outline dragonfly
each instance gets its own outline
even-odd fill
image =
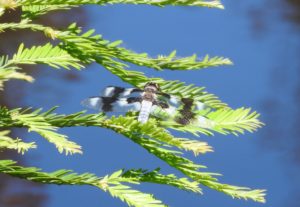
[[[98,110],[104,113],[113,112],[124,112],[133,111],[139,113],[137,120],[142,123],[146,123],[148,120],[150,115],[163,120],[171,120],[180,125],[187,125],[193,123],[199,124],[205,126],[207,125],[208,121],[204,116],[197,116],[196,111],[203,110],[207,107],[203,102],[196,101],[191,98],[184,98],[161,92],[159,84],[152,82],[145,83],[144,89],[134,88],[126,88],[115,86],[109,86],[105,88],[100,96],[95,96],[85,99],[80,103],[85,107]]]

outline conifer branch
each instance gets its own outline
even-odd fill
[[[159,69],[165,68],[170,69],[183,69],[187,70],[192,68],[203,67],[203,62],[194,62],[194,57],[189,57],[181,59],[174,58],[175,53],[171,53],[168,57],[155,59],[148,59],[146,54],[136,54],[121,48],[115,47],[121,43],[119,41],[111,43],[101,38],[101,36],[97,35],[91,36],[95,32],[91,30],[79,36],[77,35],[82,31],[74,24],[69,27],[68,32],[55,31],[43,26],[31,24],[28,28],[45,32],[52,34],[65,43],[61,46],[70,54],[87,64],[91,63],[95,61],[103,66],[114,74],[120,77],[124,81],[129,83],[137,87],[142,87],[150,80],[142,72],[125,70],[123,67],[127,65],[122,62],[117,61],[112,58],[114,55],[124,61],[126,56],[128,61],[143,66],[151,67]],[[187,98],[191,97],[204,103],[210,107],[215,108],[222,108],[227,107],[227,104],[221,102],[215,95],[205,92],[203,87],[196,87],[193,85],[186,85],[182,82],[178,81],[168,81],[158,78],[153,78],[151,79],[161,85],[162,91],[170,94],[183,96],[183,97]],[[209,64],[204,67],[210,66],[213,64],[217,65],[224,59],[213,58],[213,62],[207,58],[203,61]],[[11,25],[10,26],[6,25],[0,25],[0,31],[6,28],[22,28],[22,25]],[[226,59],[225,58],[223,64],[231,64],[230,60]]]
[[[171,69],[183,69],[187,70],[193,68],[199,67],[201,68],[220,64],[223,60],[218,58],[213,58],[213,62],[207,58],[203,60],[209,64],[204,67],[203,62],[195,62],[193,57],[189,57],[180,59],[173,57],[175,53],[172,53],[169,57],[154,59],[148,59],[146,54],[136,54],[121,48],[115,47],[120,43],[119,41],[111,43],[97,35],[91,36],[95,32],[91,30],[79,36],[76,35],[82,31],[74,24],[69,27],[67,32],[50,29],[41,25],[20,23],[20,25],[11,23],[11,24],[0,25],[0,31],[8,28],[15,29],[21,29],[28,28],[35,30],[42,31],[48,35],[60,39],[65,43],[61,47],[74,57],[87,64],[91,63],[95,61],[103,66],[115,75],[119,76],[122,80],[131,84],[137,87],[142,87],[150,80],[142,72],[125,70],[123,67],[128,66],[122,62],[112,59],[114,55],[124,61],[127,54],[128,56],[127,61],[140,65],[160,69],[164,68]],[[187,98],[191,97],[204,103],[210,107],[215,108],[222,108],[227,107],[227,104],[221,102],[215,95],[205,92],[203,87],[196,87],[193,85],[186,85],[182,82],[178,81],[168,81],[158,78],[152,78],[152,80],[160,84],[163,91],[170,94],[183,96]],[[223,64],[231,64],[230,60],[224,58]]]
[[[45,3],[48,5],[61,5],[59,4],[68,5],[75,5],[94,4],[98,5],[115,4],[143,4],[162,7],[170,5],[175,6],[195,6],[204,7],[215,8],[224,9],[224,7],[219,0],[189,0],[191,1],[185,0],[180,1],[160,0],[157,1],[153,0],[45,0],[47,1],[39,0],[16,0],[16,2],[20,5],[44,5]]]
[[[82,153],[80,146],[73,142],[69,141],[67,136],[60,134],[56,132],[58,128],[49,124],[45,119],[42,114],[39,114],[40,110],[32,111],[34,112],[28,113],[29,109],[22,111],[19,109],[12,110],[10,111],[5,108],[0,108],[0,127],[10,127],[17,126],[27,127],[29,132],[32,131],[37,133],[55,145],[60,153],[64,152],[64,150],[66,154]]]
[[[207,54],[203,59],[200,59],[195,55],[188,57],[180,58],[175,56],[177,51],[173,51],[170,55],[166,56],[160,55],[156,58],[151,58],[145,53],[139,54],[118,46],[121,44],[121,41],[110,42],[104,39],[99,35],[92,36],[95,30],[90,30],[81,35],[78,34],[82,31],[74,24],[71,25],[66,32],[51,29],[51,28],[36,24],[30,24],[25,20],[18,23],[0,24],[0,31],[7,29],[23,29],[27,28],[36,31],[43,31],[48,37],[50,32],[52,38],[58,38],[64,42],[64,48],[68,50],[72,55],[80,57],[81,53],[92,53],[94,57],[116,58],[120,60],[138,65],[156,69],[159,70],[165,69],[176,70],[192,70],[223,65],[231,65],[232,63],[228,58],[218,57],[214,57],[210,58]],[[88,49],[85,52],[81,49]],[[73,54],[75,50],[77,54]],[[115,64],[115,61],[110,62]]]
[[[177,70],[192,70],[199,69],[216,66],[225,65],[231,65],[232,63],[228,58],[218,57],[209,58],[208,54],[202,59],[200,59],[195,55],[188,57],[180,58],[176,56],[176,51],[171,52],[170,55],[164,56],[160,55],[156,58],[149,57],[147,53],[143,53],[139,54],[119,46],[123,41],[118,41],[110,42],[104,39],[99,35],[93,35],[95,30],[90,30],[85,33],[81,34],[81,29],[74,24],[69,26],[68,31],[71,32],[67,35],[62,35],[57,38],[61,39],[64,43],[63,47],[69,51],[76,56],[76,54],[81,53],[79,48],[84,46],[87,51],[84,51],[95,57],[116,59],[134,64],[139,66],[143,66],[160,70],[164,69]],[[82,44],[78,44],[79,41]],[[113,61],[110,63],[114,63]]]
[[[120,44],[120,41],[110,43],[106,40],[101,39],[100,35],[92,35],[94,31],[91,30],[79,36],[75,36],[81,32],[81,30],[73,24],[67,29],[73,34],[69,36],[59,37],[63,42],[62,47],[71,54],[79,59],[83,62],[88,63],[95,61],[120,78],[124,81],[134,86],[142,88],[149,80],[142,72],[125,70],[124,67],[127,67],[127,65],[112,58],[114,55],[124,60],[120,55],[114,54],[114,47]],[[178,81],[168,81],[158,78],[151,78],[150,80],[159,84],[163,92],[187,98],[191,98],[200,101],[213,108],[226,108],[227,104],[221,102],[215,95],[205,92],[203,87],[196,87],[193,85],[185,85],[185,83]],[[151,67],[161,69],[165,67],[169,69],[176,65],[176,69],[188,69],[187,65],[180,65],[173,64],[176,58],[172,58],[176,53],[172,53],[169,58],[165,58],[162,62],[158,62],[157,65],[151,65]],[[137,59],[141,60],[145,63],[137,62],[132,58],[131,59],[132,63],[144,66],[149,66],[149,62],[154,62],[156,61],[146,59],[147,55],[145,54],[136,55]],[[197,62],[190,61],[188,63],[189,67],[196,67]],[[128,51],[123,53],[131,57]],[[193,58],[188,57],[184,59],[192,60]],[[230,60],[226,59],[227,63],[231,64]],[[107,44],[109,49],[105,49]],[[113,54],[109,55],[111,50]]]
[[[5,148],[9,149],[13,149],[18,151],[16,152],[23,154],[30,149],[36,148],[36,146],[34,142],[27,143],[22,141],[21,139],[17,138],[15,139],[11,138],[8,136],[10,132],[9,130],[4,130],[6,131],[0,131],[0,149],[5,149]]]
[[[151,171],[140,169],[136,170],[133,169],[126,171],[121,176],[127,179],[129,178],[133,180],[131,181],[145,182],[161,184],[167,184],[178,188],[184,190],[196,193],[201,193],[201,191],[197,182],[188,180],[188,179],[184,177],[182,178],[177,178],[174,174],[164,175],[160,174],[159,171],[161,169],[156,169],[152,171]]]
[[[78,69],[82,68],[83,66],[78,59],[74,58],[70,55],[64,50],[57,46],[53,46],[49,43],[43,46],[34,46],[30,48],[24,48],[24,44],[20,45],[17,53],[13,55],[13,56],[10,60],[8,56],[0,56],[0,90],[4,89],[3,88],[3,83],[11,79],[17,79],[24,80],[29,82],[33,82],[35,80],[31,76],[21,72],[18,72],[22,69],[18,66],[21,64],[45,64],[57,69],[60,68],[70,69],[72,67]]]
[[[212,112],[206,114],[207,118],[214,121],[215,123],[213,130],[226,135],[227,134],[231,133],[237,136],[240,132],[242,135],[245,131],[252,132],[256,131],[258,127],[259,128],[263,126],[263,123],[258,120],[259,115],[256,111],[252,112],[250,108],[241,108],[234,110],[226,109],[222,109]]]
[[[173,136],[164,129],[158,126],[156,122],[152,120],[142,126],[136,121],[136,117],[124,117],[123,122],[127,125],[126,128],[122,127],[122,130],[131,131],[134,133],[140,133],[142,132],[144,136],[150,137],[166,144],[188,151],[192,151],[195,155],[202,154],[213,151],[211,147],[205,142],[183,138],[178,138]],[[84,114],[84,111],[68,115],[58,115],[54,113],[50,113],[54,110],[54,108],[43,114],[48,123],[54,126],[59,127],[85,126],[96,126],[103,127],[103,123],[105,123],[106,118],[101,114]]]
[[[68,116],[52,114],[53,109],[43,113],[38,110],[26,115],[26,111],[21,112],[18,110],[6,111],[2,109],[0,112],[1,117],[6,117],[0,121],[0,127],[26,127],[35,126],[34,124],[38,118],[43,118],[40,122],[38,127],[43,126],[48,130],[54,127],[79,126],[97,126],[107,128],[123,135],[146,149],[147,151],[161,159],[171,166],[185,174],[187,176],[195,181],[213,189],[226,193],[237,198],[252,199],[256,201],[263,202],[263,190],[251,190],[247,188],[218,183],[214,176],[219,174],[203,172],[198,172],[199,168],[205,168],[204,166],[196,164],[184,157],[180,156],[181,152],[171,149],[167,149],[164,142],[170,139],[165,139],[165,135],[161,139],[161,135],[158,136],[157,131],[152,132],[154,128],[151,122],[145,124],[141,124],[132,117],[122,117],[107,119],[102,114],[94,115],[82,115],[83,112],[72,114]],[[167,144],[176,144],[169,141]],[[15,118],[10,118],[10,116],[15,116]],[[47,131],[44,132],[47,136]]]
[[[106,190],[114,197],[117,197],[124,202],[125,202],[129,205],[127,206],[143,207],[147,206],[152,207],[168,207],[161,202],[161,201],[154,198],[153,195],[149,194],[141,193],[140,191],[132,189],[132,188],[126,185],[122,184],[118,184],[118,185],[108,187]]]
[[[97,177],[96,175],[89,173],[77,174],[70,170],[60,170],[49,173],[43,172],[39,169],[34,167],[24,167],[17,165],[15,161],[9,160],[0,160],[0,172],[16,177],[40,183],[62,185],[88,185],[96,187],[110,193],[112,196],[117,197],[127,203],[131,206],[142,207],[146,206],[161,207],[165,206],[158,200],[154,199],[152,195],[135,190],[123,184],[124,183],[138,184],[142,182],[146,182],[169,185],[177,187],[181,189],[198,193],[200,192],[197,183],[188,181],[186,178],[178,178],[174,175],[163,175],[159,173],[159,170],[150,171],[142,170],[127,170],[129,171],[120,170],[110,175],[102,177]]]
[[[212,151],[211,147],[206,144],[208,143],[182,138],[176,138],[169,133],[163,128],[159,127],[159,125],[177,130],[179,131],[190,132],[194,134],[201,133],[212,136],[214,131],[223,134],[227,134],[231,133],[236,135],[245,131],[252,132],[263,124],[257,119],[259,115],[255,112],[252,112],[248,109],[241,108],[236,110],[229,109],[225,110],[220,109],[210,113],[209,110],[198,111],[200,115],[205,117],[210,124],[211,125],[205,127],[202,125],[190,125],[184,126],[172,121],[161,121],[157,122],[153,119],[142,125],[137,121],[135,116],[131,117],[118,117],[118,119],[112,118],[114,120],[122,119],[120,121],[126,123],[124,130],[134,133],[141,133],[146,136],[154,138],[161,142],[186,150],[193,151],[195,155]],[[68,115],[58,115],[52,112],[56,109],[54,108],[46,112],[40,113],[41,110],[37,110],[28,114],[26,110],[16,109],[18,110],[7,111],[9,118],[17,120],[18,118],[12,118],[16,114],[20,114],[24,116],[31,116],[32,119],[41,119],[49,125],[49,130],[51,130],[50,126],[55,127],[90,126],[97,126],[101,127],[106,126],[106,117],[102,114],[84,114],[84,111]],[[10,126],[8,119],[1,127],[22,127],[27,125],[22,122],[18,122],[14,121]],[[27,120],[28,124],[30,124],[32,120]],[[1,109],[4,111],[7,109]],[[35,122],[32,123],[34,126]]]
[[[55,109],[54,107],[48,111],[42,113],[38,110],[28,113],[28,110],[23,110],[17,109],[9,111],[4,108],[0,108],[0,116],[2,113],[2,118],[0,118],[0,127],[28,127],[28,125],[33,125],[37,123],[27,119],[27,124],[25,124],[21,121],[19,121],[15,114],[19,115],[20,114],[24,116],[31,116],[31,120],[40,119],[44,122],[42,124],[46,121],[47,129],[50,130],[54,127],[57,128],[79,126],[96,126],[101,127],[106,126],[106,117],[102,114],[84,114],[84,111],[68,115],[59,115],[52,113]],[[168,145],[175,146],[179,148],[184,150],[191,151],[196,155],[202,153],[211,152],[212,148],[205,142],[183,138],[177,138],[173,136],[164,129],[159,127],[154,120],[142,126],[135,120],[135,117],[124,117],[123,120],[124,123],[128,123],[127,127],[123,127],[121,128],[129,133],[132,130],[133,133],[141,133],[145,136],[153,138]]]
[[[33,82],[34,80],[34,78],[29,75],[17,71],[21,69],[17,67],[1,68],[0,66],[0,90],[3,90],[4,82],[5,82],[11,79],[15,79],[24,80],[29,82]]]
[[[70,66],[74,68],[79,69],[83,67],[84,66],[80,64],[78,59],[74,58],[71,56],[64,50],[57,46],[53,46],[49,43],[43,46],[34,46],[30,48],[25,48],[24,50],[24,44],[21,44],[16,54],[13,55],[12,59],[5,60],[5,64],[0,65],[0,69],[10,67],[15,65],[24,64],[46,64],[54,68],[59,68],[61,67],[66,69],[70,69]]]
[[[142,125],[136,120],[136,117],[124,117],[120,116],[116,118],[112,117],[111,119],[107,119],[102,123],[102,127],[110,128],[111,129],[116,129],[113,127],[119,128],[123,133],[127,132],[125,136],[129,136],[129,133],[133,132],[133,134],[157,140],[159,142],[169,145],[188,151],[192,151],[196,156],[200,153],[204,153],[211,152],[212,148],[205,142],[203,142],[196,140],[192,140],[185,138],[177,138],[173,136],[165,130],[157,125],[153,120],[146,123]]]
[[[67,139],[68,137],[57,132],[58,128],[80,126],[94,126],[106,128],[123,135],[175,169],[183,173],[187,177],[179,178],[172,174],[168,175],[160,174],[158,169],[150,171],[140,169],[120,170],[110,175],[98,177],[90,173],[78,174],[68,170],[61,170],[50,173],[43,172],[39,169],[22,167],[10,160],[0,160],[0,172],[36,182],[63,185],[91,185],[110,193],[113,197],[117,197],[131,206],[144,207],[144,206],[157,207],[165,206],[161,201],[156,199],[151,195],[136,190],[124,183],[135,184],[146,182],[171,185],[184,190],[196,193],[202,193],[199,184],[224,193],[235,198],[249,199],[259,202],[265,202],[265,191],[260,189],[254,190],[247,188],[220,183],[216,177],[221,174],[200,171],[206,166],[197,164],[183,156],[182,150],[191,151],[196,155],[212,151],[211,147],[206,143],[201,141],[174,137],[164,127],[195,134],[213,135],[215,131],[222,134],[232,134],[237,135],[246,131],[252,132],[263,125],[258,119],[259,114],[248,109],[242,108],[235,110],[231,109],[214,95],[206,92],[204,87],[199,87],[178,81],[167,81],[160,78],[149,78],[141,72],[126,70],[129,64],[152,68],[158,70],[192,70],[233,64],[228,58],[218,57],[211,58],[207,55],[203,58],[199,58],[195,55],[182,58],[176,57],[176,50],[165,56],[160,55],[154,58],[145,53],[137,53],[120,46],[121,41],[110,42],[90,30],[84,33],[74,24],[64,31],[38,24],[30,23],[34,18],[55,10],[68,9],[82,5],[89,4],[103,5],[108,4],[144,4],[163,7],[168,5],[179,6],[199,6],[219,8],[224,8],[219,0],[184,0],[180,1],[158,0],[38,0],[0,0],[0,17],[6,9],[13,9],[17,7],[22,7],[22,20],[18,23],[0,23],[0,32],[6,30],[27,29],[43,32],[46,36],[60,41],[57,47],[50,44],[26,48],[21,44],[16,54],[10,59],[6,56],[0,57],[0,91],[4,82],[12,78],[33,81],[32,77],[20,72],[20,64],[45,64],[55,68],[61,68],[69,69],[73,67],[79,70],[85,64],[96,62],[124,81],[136,87],[141,88],[150,80],[159,84],[163,92],[185,98],[192,98],[205,104],[210,108],[196,112],[199,121],[186,126],[180,125],[171,120],[157,120],[153,118],[143,125],[137,121],[134,113],[128,113],[126,117],[114,117],[108,118],[102,114],[87,114],[83,111],[67,115],[54,113],[55,107],[47,111],[24,109],[16,109],[10,110],[0,107],[0,127],[24,127],[41,135],[58,148],[59,152],[71,153],[81,153],[81,146]],[[22,153],[36,146],[34,142],[26,143],[19,139],[13,139],[8,136],[9,131],[0,131],[0,149],[14,149]]]
[[[51,27],[44,26],[39,24],[30,23],[30,20],[28,19],[23,19],[23,20],[17,23],[1,23],[0,26],[0,33],[5,31],[6,30],[12,30],[25,29],[29,29],[33,31],[37,31],[42,32],[46,35],[45,36],[49,37],[52,39],[53,39],[57,38],[58,34],[63,34],[63,32],[56,30]]]
[[[52,11],[63,10],[68,10],[77,6],[73,5],[71,5],[65,4],[67,5],[62,4],[60,5],[34,5],[22,6],[22,18],[25,19],[33,19],[37,18],[37,17],[45,14]]]
[[[133,134],[121,129],[120,126],[128,126],[129,122],[123,123],[123,117],[118,117],[107,121],[107,127],[127,137],[144,148],[150,153],[156,156],[171,166],[180,171],[187,176],[197,182],[208,187],[218,191],[223,192],[235,198],[251,199],[258,202],[265,202],[264,195],[264,190],[252,190],[248,188],[235,186],[219,183],[217,179],[212,176],[220,174],[213,173],[203,172],[198,171],[201,168],[206,168],[205,166],[199,165],[194,163],[190,160],[181,156],[180,157],[180,152],[163,148],[161,144],[157,141],[144,138],[142,133],[140,134]]]

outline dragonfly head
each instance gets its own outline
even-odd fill
[[[161,89],[160,88],[158,84],[153,82],[149,82],[145,85],[144,90],[147,92],[156,93],[157,92]]]

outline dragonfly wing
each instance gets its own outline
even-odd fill
[[[141,107],[141,102],[140,98],[136,98],[132,97],[128,98],[124,98],[104,97],[98,96],[96,97],[91,97],[86,99],[81,102],[82,105],[88,108],[99,110],[105,112],[120,112],[135,111],[139,111]]]
[[[103,91],[101,95],[103,97],[113,97],[117,98],[128,97],[140,97],[143,91],[143,90],[136,88],[126,88],[115,86],[107,86]]]
[[[175,96],[171,96],[169,95],[168,97],[164,96],[164,99],[159,99],[163,101],[157,101],[153,107],[151,113],[154,117],[155,116],[164,120],[167,120],[174,121],[179,124],[184,125],[193,124],[191,123],[199,122],[199,120],[197,120],[197,114],[194,112],[197,110],[203,110],[206,106],[202,103],[189,98],[179,98]]]

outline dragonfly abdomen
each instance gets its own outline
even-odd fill
[[[139,113],[138,121],[142,123],[146,123],[149,117],[150,111],[151,111],[152,103],[153,102],[149,101],[143,100],[141,104],[141,109]]]

